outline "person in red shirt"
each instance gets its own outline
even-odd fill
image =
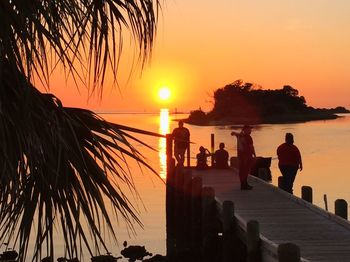
[[[293,185],[298,169],[302,170],[303,168],[301,156],[299,149],[294,145],[294,138],[292,133],[286,133],[285,138],[285,143],[281,144],[277,149],[277,153],[279,161],[279,168],[282,174],[283,178],[283,183],[282,185],[284,190],[292,194],[293,194]]]

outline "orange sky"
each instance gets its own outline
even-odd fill
[[[350,17],[350,1],[346,0],[282,0],[218,0],[214,1],[204,0],[167,0],[159,19],[159,28],[151,62],[143,70],[142,76],[136,72],[130,81],[127,81],[132,55],[126,48],[119,73],[119,88],[112,89],[109,81],[105,84],[102,102],[95,98],[89,100],[83,89],[80,95],[74,86],[66,87],[61,73],[54,76],[51,82],[51,91],[59,97],[66,106],[85,107],[101,111],[105,110],[122,111],[154,111],[164,107],[185,111],[201,108],[207,110],[211,108],[211,95],[214,90],[239,79],[260,84],[263,88],[276,89],[288,84],[297,89],[306,99],[308,104],[315,107],[334,107],[340,105],[350,108]],[[157,89],[164,85],[169,86],[174,94],[168,103],[161,103],[156,97]]]

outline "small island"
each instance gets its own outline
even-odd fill
[[[260,86],[250,83],[243,82],[241,79],[236,81],[221,88],[217,89],[214,93],[214,105],[212,110],[206,113],[200,109],[191,111],[189,117],[185,121],[188,123],[196,125],[216,125],[239,124],[285,123],[303,122],[314,120],[325,120],[337,118],[339,113],[349,113],[350,111],[341,106],[329,109],[325,108],[314,108],[307,105],[304,97],[299,95],[298,90],[288,85],[283,86],[283,88],[274,90],[264,90]]]

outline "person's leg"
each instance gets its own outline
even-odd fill
[[[298,168],[296,167],[290,167],[289,173],[290,179],[290,193],[293,194],[293,187],[294,183]]]
[[[179,159],[179,165],[180,163],[183,167],[185,160],[185,155],[186,149],[184,148],[180,148],[178,149]]]
[[[279,168],[283,178],[282,181],[282,188],[280,189],[284,189],[283,190],[288,192],[287,187],[288,189],[288,183],[290,183],[286,180],[288,180],[288,171],[286,166],[279,166]]]
[[[295,178],[297,170],[298,169],[290,166],[282,166],[281,165],[280,170],[283,176],[283,189],[288,192],[292,194],[293,194],[293,185]]]
[[[240,176],[241,189],[252,189],[252,187],[248,184],[247,180],[248,176],[249,173],[250,165],[249,159],[245,158],[241,158],[239,165],[239,178]]]
[[[179,148],[175,147],[174,150],[174,156],[176,160],[176,161],[180,166],[182,161],[181,159],[181,156]]]

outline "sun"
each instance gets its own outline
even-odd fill
[[[158,96],[160,100],[165,101],[169,100],[169,99],[171,96],[171,92],[169,88],[170,87],[163,87],[159,89]]]

